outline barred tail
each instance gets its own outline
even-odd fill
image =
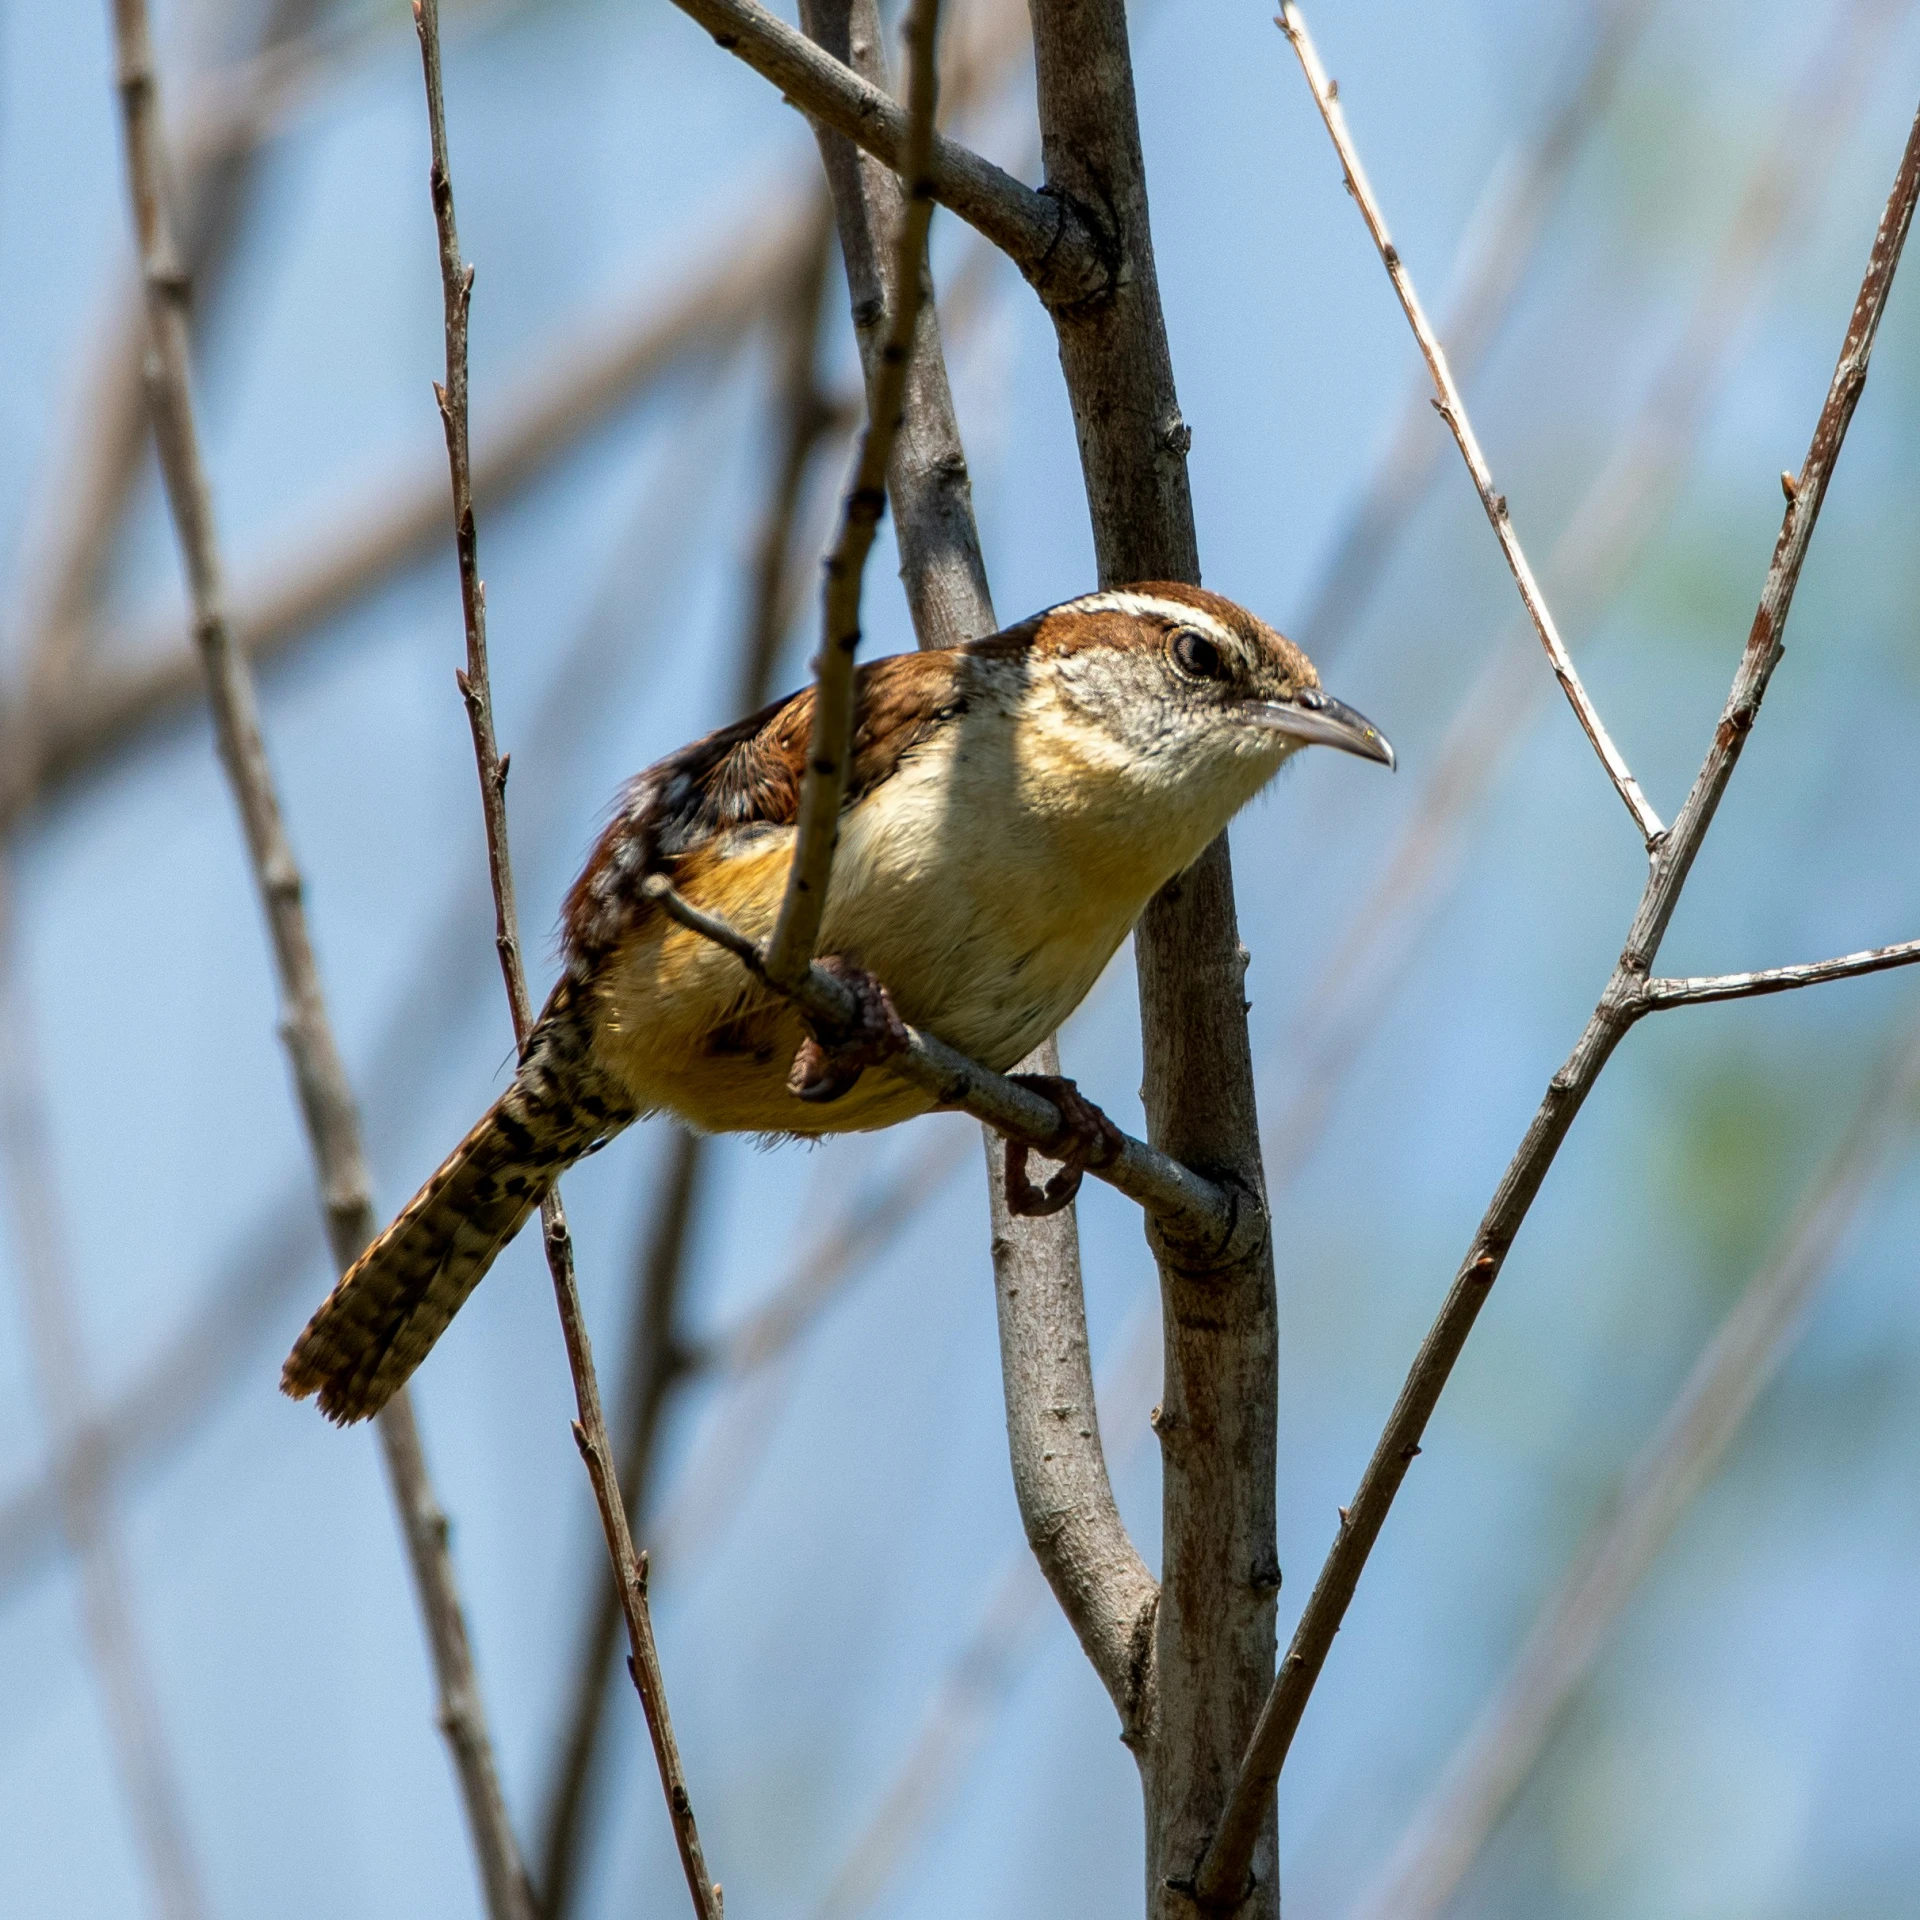
[[[343,1424],[376,1414],[409,1378],[508,1241],[515,1235],[565,1168],[636,1116],[632,1105],[592,1063],[590,1015],[569,981],[561,982],[535,1026],[513,1084],[336,1286],[297,1341],[283,1368],[282,1389],[295,1399],[318,1393],[321,1412]]]

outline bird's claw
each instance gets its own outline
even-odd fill
[[[816,1023],[795,1054],[788,1077],[789,1092],[810,1103],[831,1103],[851,1090],[867,1066],[878,1065],[907,1048],[908,1032],[883,984],[871,972],[838,956],[825,956],[815,962],[850,990],[857,1004],[853,1019],[843,1027],[827,1028]]]
[[[1029,1146],[1007,1139],[1004,1174],[1005,1196],[1009,1212],[1016,1217],[1044,1217],[1061,1211],[1076,1199],[1085,1170],[1109,1165],[1124,1148],[1125,1136],[1099,1107],[1081,1094],[1072,1078],[1040,1074],[1017,1074],[1008,1077],[1042,1095],[1059,1109],[1063,1127],[1054,1145],[1061,1148],[1059,1170],[1039,1189],[1027,1177]]]

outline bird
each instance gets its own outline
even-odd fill
[[[810,687],[672,753],[628,783],[561,909],[562,974],[523,1047],[513,1082],[324,1300],[284,1363],[282,1389],[344,1424],[375,1415],[407,1379],[565,1168],[644,1115],[666,1111],[700,1132],[799,1138],[889,1126],[930,1110],[935,1097],[883,1068],[905,1020],[998,1071],[1010,1070],[1075,1011],[1159,888],[1191,864],[1300,747],[1322,743],[1393,768],[1394,750],[1371,722],[1321,689],[1316,669],[1297,645],[1229,599],[1192,585],[1152,581],[1080,596],[977,642],[877,659],[856,669],[852,746],[819,948],[823,964],[854,989],[860,1019],[846,1032],[810,1031],[793,1004],[662,908],[661,883],[758,942],[775,926],[792,856],[815,697]],[[1043,1083],[1081,1139],[1110,1123],[1064,1079]]]

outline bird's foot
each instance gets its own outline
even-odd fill
[[[840,956],[824,956],[815,962],[850,990],[856,1002],[855,1016],[846,1026],[830,1028],[817,1025],[794,1055],[788,1078],[789,1091],[799,1098],[812,1103],[832,1102],[851,1090],[864,1070],[902,1052],[908,1044],[907,1030],[884,986],[873,974]]]
[[[1009,1212],[1018,1217],[1042,1217],[1062,1211],[1077,1196],[1085,1169],[1108,1166],[1124,1148],[1125,1136],[1099,1107],[1082,1095],[1071,1078],[1040,1074],[1017,1074],[1009,1077],[1017,1084],[1028,1087],[1056,1105],[1062,1116],[1062,1131],[1046,1152],[1052,1158],[1059,1151],[1060,1169],[1039,1189],[1027,1178],[1028,1146],[1010,1139],[1006,1142],[1005,1195]]]

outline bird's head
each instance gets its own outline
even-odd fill
[[[1322,690],[1315,667],[1302,651],[1274,629],[1224,597],[1187,585],[1154,582],[1092,594],[1051,609],[1036,626],[1032,645],[1083,741],[1092,736],[1151,785],[1216,797],[1223,821],[1258,790],[1290,755],[1305,745],[1326,744],[1393,768],[1394,750],[1369,720]]]

